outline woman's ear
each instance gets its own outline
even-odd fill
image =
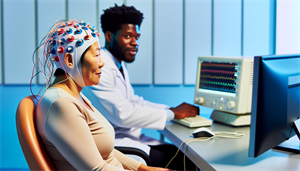
[[[105,38],[107,42],[111,43],[112,39],[112,33],[110,31],[106,31],[105,34]]]
[[[64,56],[64,61],[67,66],[71,69],[73,68],[73,64],[72,55],[71,53],[66,53]]]

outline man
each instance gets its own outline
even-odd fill
[[[115,143],[116,146],[123,146],[136,147],[142,149],[152,157],[159,155],[160,151],[171,149],[175,155],[176,150],[175,146],[170,147],[164,142],[141,134],[141,128],[145,128],[161,130],[164,129],[166,122],[174,118],[179,119],[199,114],[199,108],[185,103],[173,108],[165,105],[153,103],[145,100],[141,97],[135,95],[129,79],[128,73],[122,61],[130,63],[133,62],[138,51],[139,39],[141,35],[140,30],[140,26],[144,15],[133,7],[121,6],[116,6],[105,10],[101,18],[102,29],[105,35],[105,46],[101,51],[101,57],[105,64],[102,69],[101,80],[98,86],[88,87],[82,91],[91,100],[93,105],[111,122],[115,129],[116,140]],[[163,146],[156,146],[163,144]]]

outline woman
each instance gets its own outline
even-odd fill
[[[42,58],[37,60],[41,65],[40,69],[46,77],[47,83],[47,87],[44,94],[39,102],[37,109],[36,123],[38,132],[56,170],[122,170],[126,169],[131,170],[169,170],[164,168],[149,167],[128,157],[120,152],[114,149],[114,130],[110,123],[95,109],[86,97],[81,93],[82,87],[87,86],[96,85],[100,82],[101,69],[104,65],[100,57],[100,47],[98,39],[98,33],[88,24],[74,20],[60,21],[53,26],[38,50],[43,50]],[[54,81],[50,81],[53,74],[55,77]]]

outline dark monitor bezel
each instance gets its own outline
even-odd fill
[[[275,123],[271,123],[272,119],[271,114],[267,112],[261,112],[266,110],[266,108],[271,108],[271,102],[274,102],[275,98],[279,99],[283,98],[283,102],[287,101],[288,97],[286,95],[288,90],[283,89],[287,86],[286,83],[280,83],[281,76],[285,79],[287,75],[280,75],[281,70],[277,73],[272,68],[268,68],[267,64],[273,61],[280,60],[286,60],[294,58],[299,58],[300,62],[300,54],[295,54],[291,55],[279,55],[257,56],[254,57],[254,66],[253,85],[252,106],[251,121],[250,132],[249,153],[249,157],[256,157],[262,154],[270,149],[274,148],[284,141],[295,135],[295,131],[300,138],[299,131],[299,117],[292,122],[287,120],[287,127],[277,131],[276,122],[282,122],[278,119],[279,120],[274,119]],[[274,103],[274,108],[278,107],[279,112],[287,115],[288,112],[283,112],[288,108],[286,104],[277,105]],[[299,148],[291,150],[291,152],[298,153],[300,152]],[[283,138],[280,131],[285,131]],[[274,91],[274,97],[271,97],[271,92]],[[287,137],[287,131],[291,131],[290,132]],[[294,74],[300,74],[300,67],[299,72]],[[269,92],[268,92],[267,86],[269,86]],[[276,139],[275,138],[276,136],[281,137]],[[269,117],[270,121],[265,118]],[[280,150],[284,150],[281,147]],[[271,73],[273,71],[276,73]],[[270,97],[263,97],[268,96]]]

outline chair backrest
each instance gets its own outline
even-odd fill
[[[33,96],[29,96],[22,99],[18,106],[16,114],[16,121],[17,131],[19,139],[24,155],[29,166],[30,170],[39,170],[46,171],[55,170],[51,161],[46,151],[36,130],[35,119],[35,109],[38,103],[39,96],[35,96],[37,97],[37,99]]]

